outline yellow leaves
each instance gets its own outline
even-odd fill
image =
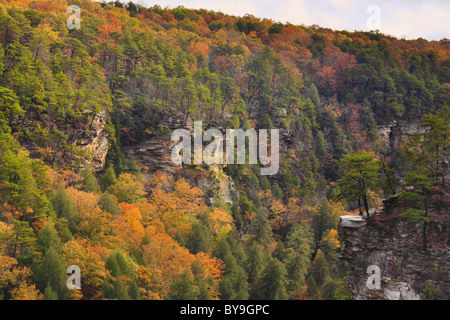
[[[346,211],[344,207],[340,202],[336,201],[331,201],[330,200],[329,205],[334,216],[339,217],[343,215],[348,215],[349,213],[350,212]]]
[[[52,43],[59,39],[59,34],[57,31],[53,31],[52,27],[49,24],[45,23],[40,23],[34,30],[35,33],[40,37],[44,38],[50,43]]]
[[[334,249],[339,248],[340,248],[340,243],[338,237],[338,233],[336,229],[330,229],[326,235],[322,238],[322,241],[328,243],[329,246]]]
[[[93,248],[88,240],[73,240],[64,244],[62,248],[62,255],[65,265],[78,265],[82,271],[82,275],[83,285],[90,285],[98,288],[103,284],[104,280],[109,279],[110,275],[108,270],[106,268],[105,263],[100,255],[96,253],[97,249]],[[101,298],[101,296],[97,296],[96,298]]]
[[[32,273],[30,268],[26,267],[19,267],[17,260],[11,257],[4,255],[0,251],[0,289],[7,288],[11,288],[10,292],[12,299],[23,300],[32,300],[43,299],[39,292],[34,285],[30,284],[30,280]]]
[[[4,243],[5,240],[9,238],[13,235],[13,229],[12,225],[8,224],[4,222],[0,221],[0,252],[1,252],[6,249],[6,247]]]
[[[77,225],[77,233],[84,237],[93,241],[101,242],[109,232],[111,228],[110,224],[111,218],[111,214],[102,210],[97,207],[92,211],[85,211],[83,215],[78,217],[81,219]]]
[[[278,200],[274,199],[272,202],[270,210],[272,211],[274,215],[278,215],[285,211],[286,211],[286,209],[284,205]]]
[[[269,208],[269,218],[271,226],[274,230],[279,229],[281,225],[286,219],[287,210],[285,206],[278,200],[274,198],[270,190],[266,190],[264,191],[259,191],[258,195],[262,202],[264,207]]]
[[[158,171],[152,177],[152,182],[154,189],[159,190],[166,188],[170,185],[170,183],[167,176],[163,173]]]
[[[14,283],[16,280],[17,276],[17,272],[14,272],[14,267],[18,264],[17,260],[11,257],[4,255],[0,253],[0,288],[5,287],[10,283]]]
[[[152,183],[154,186],[152,190],[152,197],[149,205],[139,205],[142,209],[144,213],[144,221],[147,223],[154,220],[158,220],[163,223],[168,234],[173,237],[176,233],[186,237],[190,232],[192,228],[192,219],[208,209],[202,200],[203,192],[197,187],[191,187],[186,181],[182,179],[176,182],[173,187],[175,191],[171,192],[164,191],[172,186],[164,175],[154,175]]]
[[[213,208],[213,209],[209,214],[210,219],[211,223],[211,229],[215,237],[221,234],[231,231],[232,227],[233,218],[232,217],[229,213],[224,210],[220,208]]]
[[[77,223],[76,230],[77,234],[84,238],[90,239],[91,241],[103,244],[107,242],[107,236],[110,232],[111,228],[111,214],[101,210],[98,206],[99,195],[93,193],[77,190],[73,188],[68,188],[67,191],[72,201],[72,203],[75,209],[75,215],[77,219]]]
[[[143,202],[146,200],[143,198],[146,194],[145,189],[143,183],[137,178],[133,175],[128,173],[124,173],[119,176],[114,185],[110,186],[108,190],[110,193],[117,197],[119,202],[134,203]]]
[[[43,300],[44,296],[39,291],[34,284],[20,283],[19,287],[15,288],[10,292],[12,300]]]
[[[147,235],[149,238],[149,244],[142,246],[142,256],[148,267],[153,271],[154,271],[153,276],[159,284],[159,291],[161,298],[165,298],[169,291],[171,283],[191,264],[194,259],[193,255],[185,248],[181,247],[179,244],[160,228],[155,228],[153,225],[146,228]]]
[[[3,220],[9,223],[13,223],[11,222],[16,219],[17,221],[23,214],[23,212],[22,212],[15,207],[7,203],[4,203],[1,207],[1,214],[2,220]]]
[[[170,289],[170,284],[174,282],[186,269],[190,269],[191,265],[195,261],[199,262],[205,273],[205,277],[211,277],[217,285],[220,280],[224,270],[223,263],[220,259],[213,258],[208,254],[204,253],[192,254],[185,248],[167,234],[158,222],[153,223],[145,229],[148,240],[148,244],[142,246],[142,257],[146,263],[146,267],[139,267],[138,278],[139,284],[144,286],[144,295],[151,299],[165,299]],[[214,288],[210,287],[209,289],[212,297],[217,297],[218,295]]]
[[[98,199],[99,201],[99,196],[93,193],[90,193],[74,189],[71,187],[66,190],[69,195],[71,199],[77,215],[81,217],[89,215],[91,211],[92,211],[97,207]]]
[[[134,205],[122,203],[120,206],[122,212],[114,222],[113,227],[116,234],[121,238],[123,242],[133,247],[137,247],[143,239],[145,233],[144,228],[142,224],[142,215],[138,207],[134,206]]]

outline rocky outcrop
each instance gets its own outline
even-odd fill
[[[181,172],[182,166],[174,164],[171,158],[172,149],[176,146],[178,142],[172,142],[169,134],[164,135],[159,134],[151,137],[134,146],[125,147],[124,151],[126,158],[133,159],[141,170],[143,176],[151,185],[152,175],[158,171],[163,173],[170,178],[174,178],[175,176],[184,178],[194,185],[196,184],[205,194],[205,199],[208,204],[212,204],[218,199],[231,204],[238,199],[238,193],[234,186],[233,180],[225,174],[220,166],[216,165],[206,166],[206,175],[198,177],[183,177]],[[170,129],[172,131],[179,129],[186,129],[192,133],[192,121],[189,119],[185,120],[181,115],[172,115],[161,122],[161,127]]]
[[[159,171],[166,173],[173,174],[182,167],[174,164],[171,158],[171,152],[176,143],[171,141],[170,138],[160,137],[155,137],[134,146],[124,148],[127,159],[134,159],[143,172],[152,173]]]
[[[341,241],[341,258],[348,262],[350,269],[347,279],[347,283],[353,299],[360,300],[408,300],[431,299],[450,299],[450,259],[448,229],[448,224],[436,221],[428,223],[426,227],[428,244],[425,252],[422,247],[423,227],[423,222],[415,223],[396,217],[384,218],[385,213],[376,213],[368,219],[358,216],[342,216],[339,225],[339,234]],[[373,270],[379,270],[379,288],[373,285],[376,275],[372,274]]]
[[[125,157],[134,160],[140,168],[145,177],[146,177],[150,180],[152,174],[158,171],[171,175],[181,169],[181,165],[174,164],[171,158],[171,153],[173,148],[177,143],[171,141],[170,135],[156,134],[134,146],[129,146],[124,148]],[[173,131],[181,128],[190,129],[190,121],[183,121],[180,116],[172,116],[161,123],[162,127],[167,128]]]
[[[100,113],[95,115],[89,127],[87,135],[85,132],[78,132],[75,139],[75,144],[83,150],[87,151],[88,155],[87,164],[91,169],[95,171],[99,171],[103,170],[105,166],[105,162],[108,150],[108,134],[104,130],[106,123],[106,115],[104,111]]]
[[[378,126],[378,131],[381,141],[392,148],[397,148],[400,141],[399,138],[402,137],[408,137],[416,133],[424,133],[428,129],[424,127],[420,127],[419,123],[411,122],[407,122],[402,120],[400,121],[394,121],[388,124],[385,124]]]
[[[211,165],[208,169],[208,173],[207,177],[198,179],[197,183],[200,189],[205,193],[208,204],[213,204],[219,199],[226,203],[233,204],[234,201],[238,200],[238,193],[235,187],[234,182],[230,177],[225,174],[220,166],[216,165]]]

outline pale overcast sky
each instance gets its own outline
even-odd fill
[[[171,8],[182,5],[188,8],[203,8],[223,12],[228,14],[241,16],[247,13],[263,18],[267,18],[277,21],[295,24],[303,24],[308,26],[313,24],[338,30],[371,30],[378,29],[384,33],[408,39],[413,39],[421,37],[430,40],[439,40],[443,38],[450,38],[450,0],[277,0],[148,0],[135,0],[135,2],[148,6],[158,4],[163,7],[167,6]],[[379,11],[379,19],[376,18]]]

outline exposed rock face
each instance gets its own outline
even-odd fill
[[[104,169],[106,157],[108,150],[108,136],[104,129],[106,122],[106,116],[104,111],[103,111],[95,116],[90,126],[88,137],[83,133],[81,137],[76,138],[75,143],[78,146],[82,149],[87,151],[92,154],[92,158],[87,164],[95,171],[100,171]]]
[[[150,182],[154,173],[158,171],[165,173],[170,179],[179,174],[183,166],[172,163],[171,155],[172,149],[176,146],[178,142],[171,142],[171,136],[155,135],[137,145],[124,148],[124,151],[127,158],[134,159],[140,168],[143,176]],[[222,168],[216,165],[212,165],[207,168],[207,177],[189,179],[193,184],[197,184],[200,189],[204,192],[207,203],[212,204],[219,199],[227,203],[231,203],[238,199],[238,194],[234,186],[234,181],[222,171]],[[181,129],[187,129],[192,133],[192,123],[190,119],[184,121],[181,116],[173,115],[162,122],[161,125],[172,130]]]
[[[181,165],[177,165],[172,162],[171,155],[172,149],[177,143],[171,141],[171,136],[155,135],[137,145],[126,147],[124,149],[125,156],[130,159],[134,159],[137,163],[145,176],[150,179],[151,175],[157,171],[161,171],[167,174],[173,174],[181,168]],[[167,127],[173,131],[181,128],[190,129],[190,121],[185,122],[181,120],[181,117],[176,116],[172,116],[162,123],[161,123],[163,127]]]
[[[381,140],[392,148],[398,147],[399,139],[401,137],[408,137],[416,133],[422,133],[426,132],[427,128],[420,127],[419,123],[410,123],[403,121],[393,121],[392,123],[378,126],[378,131]]]
[[[155,137],[145,141],[135,146],[125,148],[125,153],[127,158],[131,158],[136,161],[143,171],[149,172],[164,171],[162,172],[173,174],[182,167],[173,163],[171,159],[171,152],[176,143],[171,141],[170,138],[160,137]]]
[[[393,300],[446,299],[450,299],[450,258],[448,230],[448,224],[434,221],[427,224],[427,238],[428,242],[427,251],[422,250],[423,223],[414,223],[398,218],[392,219],[385,223],[380,223],[380,217],[384,214],[378,213],[368,219],[352,216],[342,216],[339,225],[339,235],[341,239],[341,258],[349,262],[350,271],[346,280],[353,299],[360,300],[386,299]],[[367,273],[368,266],[378,266],[380,271],[380,284],[379,289],[367,284],[368,279],[372,275]]]
[[[205,194],[207,198],[207,203],[212,204],[219,199],[227,203],[231,204],[238,199],[238,193],[235,187],[233,180],[223,172],[221,168],[217,165],[213,165],[209,167],[208,177],[204,179],[198,179],[197,183],[199,187]]]

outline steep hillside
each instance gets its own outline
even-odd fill
[[[0,298],[12,299],[349,299],[354,287],[347,288],[348,267],[362,269],[339,259],[340,247],[337,231],[340,215],[367,214],[393,195],[410,202],[400,218],[433,225],[431,211],[441,219],[448,216],[448,186],[450,123],[450,41],[403,40],[376,32],[351,32],[279,23],[249,15],[239,17],[201,9],[146,7],[133,3],[84,1],[0,0],[0,275]],[[280,167],[275,175],[260,175],[262,164],[173,164],[171,133],[182,128],[192,131],[194,121],[202,121],[203,129],[279,129]],[[70,264],[79,266],[83,275],[81,290],[67,290],[65,270]],[[68,5],[80,7],[80,28],[68,28]],[[406,223],[398,222],[399,231]]]

